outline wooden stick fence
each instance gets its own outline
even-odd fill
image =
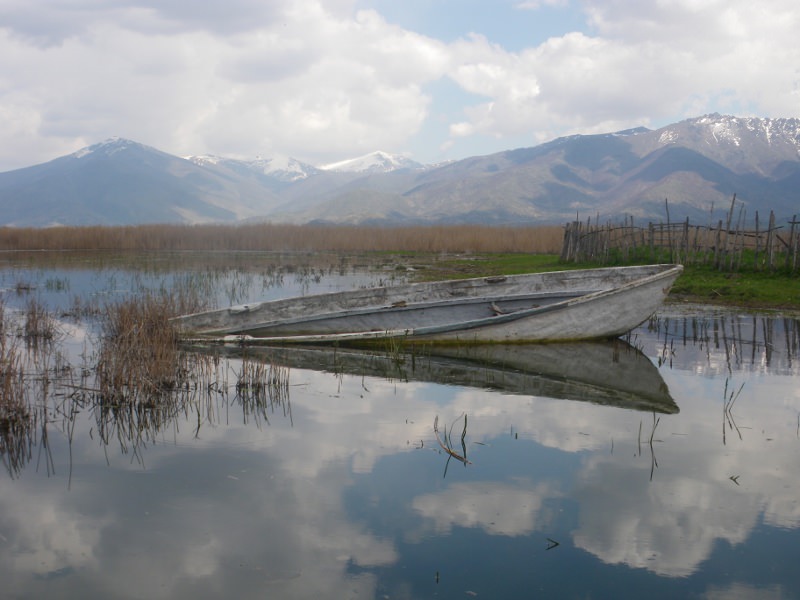
[[[757,271],[770,271],[783,270],[796,275],[800,269],[800,223],[796,215],[785,225],[776,225],[775,213],[771,211],[765,229],[756,212],[754,229],[744,229],[744,211],[742,206],[734,219],[735,196],[725,222],[721,218],[716,224],[700,225],[691,224],[688,218],[682,222],[670,222],[667,206],[667,223],[650,223],[645,227],[635,226],[633,217],[626,217],[622,223],[608,223],[574,221],[565,225],[561,256],[562,262],[594,262],[602,264],[622,264],[635,260],[647,260],[653,262],[712,265],[719,270],[734,272],[748,266]]]

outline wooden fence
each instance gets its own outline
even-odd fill
[[[731,209],[726,223],[720,220],[714,225],[693,225],[688,220],[678,223],[650,223],[645,227],[635,226],[633,216],[618,224],[576,221],[566,224],[562,247],[561,260],[567,262],[595,262],[603,264],[615,264],[638,260],[679,263],[690,265],[705,264],[724,271],[737,271],[744,267],[768,271],[783,270],[793,274],[798,274],[800,247],[800,223],[796,215],[784,225],[776,225],[774,212],[770,212],[769,220],[763,227],[756,212],[755,227],[744,230],[740,211],[739,224],[731,224],[733,209]]]

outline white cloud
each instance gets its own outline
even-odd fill
[[[794,39],[800,22],[800,7],[786,0],[763,4],[734,0],[640,2],[633,0],[586,0],[580,4],[551,0],[517,3],[516,8],[582,12],[586,25],[581,31],[556,31],[547,41],[513,52],[477,33],[448,43],[395,26],[374,10],[356,10],[354,0],[288,2],[234,1],[222,6],[184,1],[125,0],[72,2],[7,0],[0,9],[0,51],[6,59],[0,67],[0,115],[3,121],[0,168],[12,168],[44,161],[114,135],[126,136],[176,154],[289,155],[316,163],[331,162],[382,148],[401,153],[416,143],[433,157],[438,147],[463,152],[468,138],[535,144],[558,135],[598,132],[677,119],[713,111],[779,116],[800,116],[800,51]],[[433,97],[427,85],[447,77],[466,93],[460,98]]]
[[[523,10],[537,10],[547,6],[558,7],[563,7],[568,5],[569,0],[527,0],[519,3],[514,7]]]
[[[6,135],[7,156],[0,156],[0,163],[13,161],[16,150],[43,138],[61,142],[46,146],[37,160],[46,160],[54,147],[70,150],[112,135],[130,137],[177,154],[212,152],[246,156],[276,152],[302,157],[332,159],[396,145],[421,128],[430,100],[421,89],[425,82],[440,77],[447,60],[443,44],[387,24],[377,13],[366,11],[338,16],[312,2],[287,4],[287,10],[262,10],[263,3],[241,2],[245,17],[219,21],[214,11],[185,10],[193,15],[178,24],[182,4],[125,6],[92,12],[90,18],[82,11],[54,11],[48,35],[33,21],[26,6],[20,6],[0,41],[3,54],[17,58],[0,69],[0,109],[17,127]],[[237,13],[226,6],[225,15]]]
[[[529,482],[520,482],[518,486],[486,481],[487,482],[453,484],[440,492],[421,495],[413,500],[412,508],[427,519],[431,519],[437,535],[449,533],[454,526],[480,528],[490,535],[500,535],[512,537],[528,535],[548,523],[541,522],[544,502],[560,495],[551,485],[541,483],[534,486]]]

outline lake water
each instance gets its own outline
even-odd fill
[[[6,598],[636,598],[800,598],[800,355],[800,320],[795,317],[672,304],[617,343],[444,352],[264,351],[243,357],[235,351],[217,357],[211,377],[218,383],[147,423],[76,401],[60,372],[90,374],[97,333],[92,320],[68,315],[76,295],[103,302],[209,271],[209,263],[98,262],[68,257],[43,265],[18,256],[0,263],[0,286],[9,321],[34,297],[60,315],[60,337],[48,351],[25,350],[34,390],[28,400],[38,419],[26,430],[0,422],[0,581]],[[330,260],[322,267],[282,266],[296,259],[257,257],[203,279],[219,303],[301,294],[402,280],[405,270]],[[235,386],[244,364],[260,361],[285,377],[286,387],[266,389],[258,398]]]

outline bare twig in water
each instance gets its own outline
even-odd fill
[[[647,442],[650,449],[651,459],[650,481],[652,481],[655,469],[658,465],[654,450],[653,441],[661,441],[654,439],[655,430],[660,422],[660,417],[657,417],[655,413],[653,413],[653,423],[648,442]],[[638,438],[638,455],[641,456],[642,452],[641,445],[642,447],[642,423],[640,420]]]
[[[658,465],[653,446],[654,436],[655,431],[660,421],[660,417],[656,418],[655,412],[653,413],[653,419],[654,419],[649,441],[649,445],[651,453],[651,462],[650,481],[652,481],[654,473],[654,469],[658,467]]]
[[[723,444],[726,445],[726,431],[728,428],[736,431],[741,441],[742,438],[742,434],[736,423],[732,413],[732,409],[734,404],[738,398],[744,386],[744,382],[735,392],[732,390],[729,397],[728,392],[728,379],[726,378],[723,397],[724,401],[723,412]]]
[[[464,439],[466,434],[467,420],[466,414],[464,417],[464,426],[461,437],[463,452],[463,456],[451,449],[449,435],[445,432],[445,439],[443,442],[440,436],[438,428],[438,415],[436,415],[434,423],[434,431],[437,441],[442,449],[451,457],[465,464],[472,464],[466,457],[466,452]]]

